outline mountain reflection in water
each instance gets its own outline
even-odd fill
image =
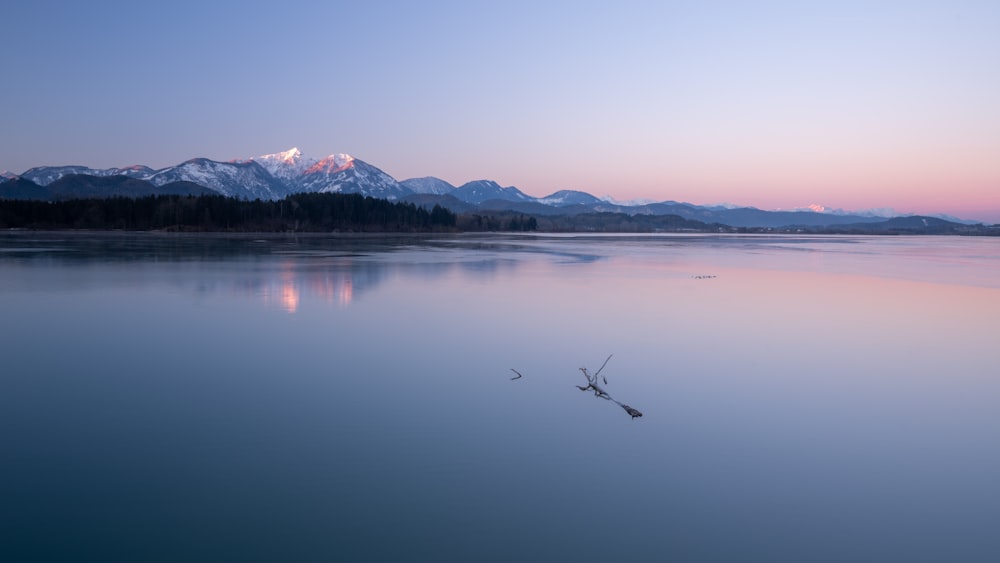
[[[527,235],[523,236],[185,235],[110,233],[0,233],[0,560],[477,561],[1000,561],[1000,448],[1000,383],[996,323],[1000,315],[1000,247],[995,240],[951,237],[875,237]],[[610,354],[599,385],[643,413],[640,419],[581,391],[581,366],[595,370]]]

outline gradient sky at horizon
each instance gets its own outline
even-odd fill
[[[308,157],[346,151],[398,178],[437,176],[456,185],[484,177],[540,197],[565,188],[623,199],[644,198],[708,204],[724,202],[783,210],[815,204],[844,209],[893,208],[900,212],[941,213],[1000,223],[1000,1],[750,2],[468,2],[177,2],[156,4],[104,1],[74,3],[39,0],[1,7],[0,66],[5,80],[0,92],[0,169],[18,173],[39,165],[81,164],[98,167],[144,164],[158,169],[198,156],[226,161],[299,147]]]

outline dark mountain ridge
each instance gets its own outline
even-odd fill
[[[218,193],[208,188],[188,181],[175,181],[157,185],[149,181],[137,179],[126,176],[96,176],[85,174],[68,174],[44,186],[23,178],[18,178],[0,184],[0,199],[16,199],[50,201],[59,201],[73,199],[121,197],[136,198],[154,195],[210,195]]]

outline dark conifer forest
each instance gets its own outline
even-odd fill
[[[907,234],[1000,235],[999,226],[965,225],[931,217],[897,217],[877,222],[827,226],[792,225],[785,227],[735,227],[717,223],[706,223],[673,215],[631,214],[612,212],[533,216],[512,210],[468,211],[457,213],[441,205],[391,201],[358,194],[324,193],[299,193],[277,200],[251,200],[214,194],[188,195],[166,194],[48,200],[0,198],[0,229],[53,230],[104,230],[194,232],[357,232],[380,233],[477,232],[654,233],[658,232],[717,233]]]
[[[248,200],[216,195],[185,196],[179,195],[158,195],[135,198],[124,197],[76,199],[57,201],[17,200],[0,200],[0,228],[37,229],[139,230],[154,230],[204,232],[217,231],[230,232],[431,232],[456,230],[456,214],[437,205],[428,210],[409,203],[398,203],[355,194],[334,194],[305,193],[292,195],[277,201]]]

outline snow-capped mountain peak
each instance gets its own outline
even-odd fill
[[[147,179],[158,187],[171,182],[180,181],[192,182],[229,196],[269,199],[276,199],[285,194],[285,186],[260,164],[252,159],[242,162],[219,162],[204,158],[194,158],[172,167],[158,171]]]
[[[273,176],[287,183],[292,182],[303,174],[308,169],[316,163],[316,159],[306,158],[297,147],[285,151],[256,157],[247,160],[256,162],[264,168]]]
[[[302,158],[302,153],[296,146],[287,151],[277,153],[273,155],[266,155],[279,158],[282,162],[289,163],[289,164],[299,162]]]
[[[253,160],[260,163],[267,162],[282,162],[288,164],[293,164],[299,162],[304,158],[301,152],[296,146],[286,151],[263,155],[243,160],[237,160],[237,162],[243,162]]]
[[[298,180],[296,186],[304,192],[326,192],[357,193],[394,200],[412,192],[383,171],[348,154],[339,153],[328,156],[310,166]]]
[[[354,158],[348,154],[338,153],[328,156],[312,164],[309,168],[305,170],[304,174],[311,174],[320,172],[328,174],[334,174],[345,170],[353,166]]]

